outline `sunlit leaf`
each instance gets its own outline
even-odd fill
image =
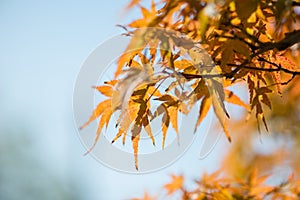
[[[94,88],[100,92],[102,94],[108,97],[111,97],[113,93],[113,91],[112,87],[108,86],[95,86]]]
[[[168,112],[167,108],[165,108],[165,111],[162,118],[162,132],[163,136],[162,143],[162,148],[164,148],[165,142],[166,137],[169,126],[170,120],[170,116]]]
[[[95,136],[94,142],[93,144],[85,154],[87,154],[92,151],[95,146],[97,143],[104,125],[106,125],[106,129],[107,128],[110,118],[113,112],[111,109],[112,108],[109,108],[105,110],[102,115],[100,119],[96,133],[96,138]]]
[[[153,145],[155,145],[155,142],[152,132],[149,120],[148,121],[148,116],[144,116],[142,120],[142,123],[145,129],[145,130],[150,138],[152,142]]]
[[[250,109],[249,105],[248,105],[245,103],[237,96],[231,91],[227,90],[224,90],[225,94],[226,98],[225,96],[225,101],[226,101],[230,103],[244,107],[247,111],[248,110]]]
[[[211,97],[207,96],[209,97],[205,96],[201,102],[200,108],[199,110],[199,114],[196,124],[194,131],[195,132],[197,132],[197,129],[200,124],[206,116],[212,104],[212,100]]]
[[[179,190],[183,188],[183,184],[184,180],[183,176],[181,176],[171,175],[172,180],[171,181],[171,182],[165,185],[164,186],[164,187],[167,191],[168,195],[170,195]]]
[[[134,150],[135,166],[135,167],[138,171],[138,148],[140,137],[141,127],[138,125],[134,124],[133,128],[132,129],[132,137],[131,137],[133,149]]]
[[[106,109],[110,108],[111,104],[111,100],[110,99],[106,99],[108,100],[105,100],[98,104],[96,108],[95,109],[87,122],[80,127],[80,129],[82,129],[88,125],[102,114],[103,114],[103,113]]]
[[[172,126],[176,132],[177,136],[178,134],[178,107],[174,106],[170,106],[169,108],[168,106],[168,110],[167,108],[170,117],[170,121]]]

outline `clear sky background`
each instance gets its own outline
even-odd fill
[[[201,142],[198,137],[192,146],[183,157],[169,167],[154,173],[139,175],[124,174],[105,167],[89,156],[83,156],[85,150],[81,144],[73,121],[72,106],[72,99],[73,87],[78,73],[82,64],[91,51],[104,41],[114,35],[122,33],[123,30],[115,26],[116,24],[128,22],[136,17],[136,11],[126,15],[121,14],[127,2],[123,1],[89,1],[53,0],[49,1],[37,0],[22,1],[12,0],[0,0],[0,131],[0,199],[9,199],[13,200],[22,199],[86,199],[90,200],[109,199],[116,200],[142,196],[145,190],[153,194],[162,194],[162,186],[170,180],[169,174],[185,174],[188,181],[187,186],[192,187],[192,180],[200,176],[203,171],[211,172],[218,168],[219,160],[224,152],[220,153],[221,144],[204,160],[198,160]],[[222,135],[222,141],[226,141]]]

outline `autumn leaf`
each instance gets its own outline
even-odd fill
[[[255,112],[259,131],[259,122],[263,122],[264,126],[268,130],[263,106],[273,109],[270,93],[271,93],[275,84],[279,95],[284,88],[280,86],[290,83],[282,81],[299,75],[296,64],[299,49],[295,44],[299,42],[300,33],[297,27],[297,13],[290,8],[299,6],[297,1],[283,1],[233,0],[227,1],[222,4],[210,2],[202,3],[191,1],[171,1],[167,0],[157,3],[153,1],[149,7],[144,6],[140,0],[131,0],[127,8],[135,6],[140,10],[141,18],[134,20],[126,26],[121,26],[131,38],[124,54],[118,58],[114,80],[104,82],[104,85],[93,87],[100,93],[108,98],[97,105],[89,119],[79,128],[82,129],[98,118],[98,127],[93,145],[90,150],[95,146],[102,130],[107,127],[112,114],[116,111],[120,111],[116,126],[116,134],[111,142],[113,143],[121,137],[124,145],[127,135],[131,132],[131,140],[134,153],[136,170],[138,167],[138,157],[140,136],[141,130],[145,130],[154,145],[155,143],[151,125],[152,120],[161,115],[162,145],[163,149],[170,124],[178,136],[178,112],[186,116],[197,102],[200,106],[195,131],[203,121],[212,106],[219,123],[223,128],[227,138],[231,140],[226,122],[230,118],[224,102],[235,104]],[[225,89],[236,82],[247,83],[250,97],[249,106],[244,102],[232,91]],[[219,185],[218,190],[214,197],[221,198],[231,198],[230,190]],[[161,103],[154,111],[152,102]],[[191,86],[192,91],[185,91],[186,86]],[[274,30],[274,22],[283,22],[276,25],[276,30]],[[295,63],[290,60],[295,59]]]
[[[259,132],[260,132],[259,120],[262,120],[267,131],[268,131],[268,127],[266,121],[263,111],[262,103],[266,104],[270,109],[271,107],[271,101],[270,103],[268,96],[265,94],[270,93],[274,92],[273,91],[267,87],[261,87],[255,89],[256,93],[255,97],[253,99],[251,105],[251,109],[252,111],[255,107],[256,109],[256,116],[258,128]]]
[[[228,39],[224,45],[224,46],[219,47],[221,52],[221,58],[222,56],[221,63],[222,64],[220,64],[222,68],[226,68],[225,67],[228,63],[232,63],[232,60],[233,62],[235,56],[234,55],[236,54],[244,56],[246,59],[250,59],[250,56],[251,52],[248,46],[243,42],[239,40],[238,40]]]
[[[243,107],[248,111],[250,110],[250,106],[245,103],[237,96],[231,91],[225,89],[224,91],[225,93],[225,101],[226,101],[233,104],[238,105]]]
[[[136,124],[134,124],[134,125],[131,132],[132,132],[132,138],[131,136],[133,151],[134,149],[135,165],[136,170],[138,170],[138,145],[140,138],[141,126],[140,126]]]
[[[213,105],[215,101],[214,109],[219,109],[220,107],[220,113],[221,111],[222,110],[225,115],[229,118],[229,114],[228,114],[224,104],[225,98],[225,94],[223,85],[220,79],[219,81],[218,81],[213,79],[208,81],[211,87],[210,88],[210,92],[212,97],[213,103]],[[219,111],[219,110],[217,111],[218,113]],[[222,115],[220,114],[219,114],[220,116]]]
[[[221,75],[222,70],[221,72],[220,66],[214,65],[213,62],[209,56],[203,49],[199,48],[196,48],[189,50],[189,54],[192,59],[192,61],[200,73],[204,75],[208,75],[212,74],[216,75],[220,74],[220,77],[218,77],[210,79],[206,79],[205,82],[207,82],[210,95],[212,99],[212,103],[214,110],[215,113],[219,121],[222,126],[225,133],[229,141],[231,141],[231,138],[227,129],[226,122],[226,118],[228,117],[229,119],[229,114],[228,114],[224,104],[225,98],[224,88],[223,85]],[[203,107],[207,110],[208,108],[203,105]]]
[[[104,84],[112,86],[115,86],[118,82],[118,80],[113,79],[115,80],[105,81],[104,80]]]
[[[155,142],[152,132],[149,120],[147,115],[143,117],[142,122],[144,128],[151,140],[153,145],[155,145]]]
[[[126,134],[129,128],[132,123],[136,118],[138,114],[139,108],[139,104],[134,102],[135,101],[130,101],[128,105],[128,109],[127,112],[123,113],[119,116],[118,123],[117,121],[116,127],[119,127],[119,131],[118,132],[112,141],[113,144],[117,139],[123,135],[123,144],[125,144],[125,140],[124,139],[126,138]]]
[[[273,190],[274,188],[271,186],[265,185],[264,182],[270,177],[269,175],[259,176],[257,167],[256,169],[255,167],[250,173],[250,174],[248,178],[248,184],[247,182],[249,193],[252,196],[260,197],[259,196],[262,198],[265,196],[261,194],[267,194]]]
[[[205,96],[201,102],[201,105],[200,106],[198,119],[196,123],[195,130],[194,128],[194,133],[197,132],[197,129],[200,124],[206,116],[211,106],[212,102],[212,100],[210,96],[206,96],[206,98]]]
[[[187,60],[177,60],[174,62],[174,66],[178,69],[181,70],[186,69],[186,68],[191,66],[191,64],[192,66],[191,61]]]
[[[111,97],[113,94],[113,88],[109,86],[105,86],[105,85],[103,86],[94,86],[94,88],[100,92],[102,94],[108,97]]]
[[[138,19],[134,21],[127,25],[132,28],[138,28],[147,27],[147,25],[153,21],[156,16],[156,11],[157,13],[154,2],[152,2],[152,8],[151,10],[147,10],[146,8],[141,6],[141,12],[143,16],[141,19]]]
[[[176,106],[170,106],[169,108],[168,106],[168,110],[167,108],[170,118],[170,122],[175,131],[178,137],[178,107]]]
[[[167,109],[166,107],[162,118],[162,135],[163,133],[162,147],[164,150],[165,141],[167,133],[167,131],[169,127],[170,120],[170,116]]]
[[[223,49],[222,53],[222,57],[220,65],[222,66],[220,67],[225,67],[227,64],[228,63],[232,62],[233,57],[234,53],[233,48],[230,44],[231,43],[226,43],[224,47],[222,46],[223,47],[219,47]]]
[[[150,86],[148,89],[148,94],[149,92],[150,96],[158,97],[162,96],[162,95],[159,90],[155,87],[154,86]]]
[[[133,198],[130,200],[155,200],[156,198],[151,196],[146,192],[144,192],[144,196],[141,198]]]
[[[236,10],[237,13],[239,18],[243,21],[248,19],[252,13],[256,11],[259,1],[257,0],[235,0],[235,4]]]
[[[134,58],[140,50],[139,48],[135,49],[133,48],[135,47],[127,47],[127,51],[120,56],[117,62],[117,68],[114,75],[114,78],[117,78],[122,72],[124,67],[129,65],[130,61],[134,59]]]
[[[107,128],[110,118],[113,112],[111,108],[107,108],[103,113],[100,120],[98,124],[98,127],[96,133],[96,137],[95,137],[93,145],[91,146],[85,154],[85,155],[91,152],[97,143],[104,125],[106,125],[106,129]]]
[[[131,2],[126,6],[126,10],[130,9],[139,4],[141,0],[131,0]]]
[[[276,60],[271,60],[274,61],[279,64],[283,67],[287,69],[292,70],[292,71],[296,69],[296,64],[287,57],[279,54],[276,54],[275,56]]]
[[[111,106],[111,101],[112,100],[109,99],[105,100],[100,103],[99,103],[95,109],[87,122],[80,127],[80,129],[82,129],[88,125],[97,118],[103,114],[103,112]]]
[[[276,85],[276,87],[278,94],[282,95],[280,94],[282,94],[281,83],[281,77],[280,72],[274,72],[271,74],[274,81]]]
[[[182,189],[183,187],[183,185],[184,179],[182,175],[178,176],[174,175],[171,175],[172,181],[169,183],[165,185],[164,184],[164,189],[167,190],[168,195],[170,195],[177,191]]]
[[[163,101],[168,102],[174,102],[175,100],[175,98],[168,94],[165,94],[159,97],[154,99],[155,100]]]
[[[250,97],[249,96],[250,102],[251,106],[253,101],[255,88],[254,77],[252,75],[248,75],[247,80],[249,93]]]
[[[215,80],[212,79],[207,81],[210,86],[209,88],[211,97],[212,99],[212,103],[215,115],[216,115],[220,123],[229,142],[231,142],[231,138],[226,125],[226,119],[229,118],[229,114],[228,114],[224,104],[225,98],[225,94],[223,86],[219,81]]]
[[[220,123],[223,128],[225,134],[229,142],[231,142],[231,137],[228,131],[226,124],[226,118],[228,117],[224,111],[222,104],[220,104],[219,98],[216,94],[215,92],[213,93],[212,94],[212,103],[214,110],[215,113]]]
[[[151,119],[151,121],[155,119],[155,118],[159,116],[163,113],[165,112],[166,106],[163,102],[162,104],[158,106],[153,115]]]
[[[132,95],[136,89],[140,86],[144,84],[148,84],[155,80],[152,79],[153,72],[153,68],[149,65],[145,65],[143,69],[133,68],[124,72],[126,74],[125,78],[121,79],[116,86],[116,88],[114,94],[112,98],[113,108],[114,109],[121,107],[123,113],[127,108],[128,104],[128,103]]]

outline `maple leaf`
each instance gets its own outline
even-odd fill
[[[236,11],[238,15],[238,17],[242,20],[246,20],[250,17],[252,13],[256,11],[259,1],[257,0],[235,0]]]
[[[123,72],[127,75],[117,83],[116,87],[112,100],[113,106],[112,104],[113,109],[118,109],[120,106],[123,113],[127,108],[128,103],[133,93],[136,89],[138,87],[144,84],[148,84],[153,81],[152,77],[153,73],[153,69],[150,65],[146,65],[142,68],[132,68]]]
[[[208,112],[210,109],[212,102],[212,101],[211,97],[207,96],[205,97],[204,97],[202,101],[200,106],[198,119],[196,123],[196,125],[194,131],[195,132],[197,132],[197,129],[200,124],[206,116]]]
[[[256,110],[256,116],[258,128],[259,132],[260,132],[259,120],[261,119],[262,120],[267,131],[268,131],[268,128],[263,111],[262,104],[260,103],[263,103],[269,107],[270,109],[271,107],[271,103],[268,98],[267,93],[272,93],[273,91],[267,87],[261,87],[259,88],[255,88],[256,95],[255,96],[252,101],[251,105],[251,109],[252,111],[255,106]]]
[[[296,69],[296,64],[293,62],[287,57],[279,54],[276,54],[275,56],[275,60],[272,60],[279,64],[283,67],[287,69],[292,70],[292,71]]]
[[[188,60],[177,60],[174,62],[174,66],[178,69],[180,70],[185,69],[188,67],[190,67],[192,65],[190,61]]]
[[[165,109],[165,111],[162,118],[162,131],[163,135],[162,144],[162,148],[164,148],[166,136],[167,135],[167,131],[169,127],[170,120],[170,116],[166,107],[164,107]]]
[[[156,198],[151,196],[146,192],[144,192],[144,196],[141,198],[133,198],[130,200],[155,200]]]
[[[162,114],[163,114],[162,121],[162,129],[163,137],[162,144],[162,148],[164,148],[165,142],[166,137],[170,122],[178,137],[178,116],[179,106],[178,102],[175,97],[172,96],[168,94],[164,94],[158,98],[153,99],[156,100],[165,102],[161,104],[156,110],[151,120],[152,120]],[[178,140],[179,142],[179,137]]]
[[[97,143],[100,136],[100,134],[105,124],[107,129],[107,127],[110,119],[110,118],[113,112],[113,111],[110,107],[106,109],[103,113],[99,121],[98,126],[96,133],[96,137],[95,137],[93,145],[91,146],[85,154],[85,155],[91,152]]]
[[[276,85],[276,87],[278,94],[282,95],[281,82],[281,77],[280,72],[274,72],[271,74],[274,81]]]
[[[119,130],[118,132],[112,141],[113,144],[117,139],[123,135],[123,144],[125,144],[125,142],[126,134],[129,128],[132,123],[136,118],[138,114],[139,108],[139,104],[131,100],[128,104],[128,108],[127,112],[123,113],[122,112],[120,116],[116,125],[117,128],[119,125]]]
[[[184,179],[182,175],[178,176],[174,175],[171,175],[172,181],[169,183],[164,185],[164,189],[166,189],[168,194],[169,195],[170,195],[179,190],[183,189],[183,185]]]
[[[178,107],[176,106],[170,106],[169,108],[168,106],[168,110],[167,108],[170,117],[170,121],[172,126],[174,129],[178,137]]]
[[[138,48],[134,49],[134,47],[128,46],[125,52],[125,53],[122,54],[119,58],[117,62],[117,68],[114,75],[114,78],[116,78],[122,73],[124,66],[129,66],[129,64],[134,58],[138,53],[141,50]]]
[[[209,87],[208,86],[212,100],[212,103],[215,115],[216,115],[220,123],[229,142],[231,142],[231,138],[226,125],[226,119],[229,118],[229,114],[228,114],[224,104],[225,98],[225,94],[222,82],[222,78],[221,80],[217,79],[211,79],[207,80]]]
[[[141,57],[141,53],[148,44],[150,46],[149,47],[152,52],[152,54],[154,53],[152,49],[156,48],[158,43],[157,39],[153,38],[153,35],[157,35],[156,30],[157,29],[145,29],[141,28],[143,29],[137,29],[132,32],[133,34],[129,43],[125,51],[124,50],[125,53],[120,56],[117,62],[117,68],[115,72],[114,78],[117,78],[122,72],[124,67],[126,66],[130,66],[130,62],[132,62],[135,57],[135,56],[140,55]]]
[[[141,12],[143,16],[141,19],[138,19],[134,21],[127,25],[132,28],[138,28],[147,27],[156,17],[157,13],[154,1],[152,1],[152,5],[151,10],[147,10],[147,9],[141,6]]]
[[[236,54],[244,56],[246,59],[250,59],[250,56],[251,52],[247,45],[243,42],[239,40],[228,39],[225,43],[225,44],[221,46],[216,50],[215,54],[218,54],[220,51],[221,53],[221,61],[220,66],[225,69],[224,67],[229,63],[232,63],[235,57],[234,55]],[[213,55],[215,56],[217,55]]]
[[[79,128],[84,128],[94,120],[99,119],[98,126],[94,143],[90,150],[94,147],[103,128],[108,126],[111,114],[120,109],[120,115],[115,127],[119,129],[112,142],[123,136],[123,145],[129,130],[132,134],[131,140],[135,159],[135,165],[138,170],[138,150],[141,130],[144,128],[151,140],[155,144],[150,124],[152,120],[158,116],[162,115],[161,127],[163,138],[162,146],[163,148],[170,124],[178,136],[178,112],[187,115],[196,102],[200,102],[199,115],[195,127],[195,131],[206,116],[211,106],[229,141],[231,140],[227,128],[226,121],[229,116],[225,106],[225,102],[241,106],[249,111],[249,106],[231,91],[224,88],[238,81],[247,81],[250,97],[250,110],[256,110],[255,114],[258,124],[261,119],[268,130],[262,106],[272,107],[269,95],[272,91],[269,84],[269,74],[276,85],[278,93],[281,93],[281,85],[285,85],[280,76],[286,73],[294,77],[297,73],[295,64],[290,61],[285,54],[289,54],[289,50],[283,53],[283,47],[293,45],[285,43],[298,42],[298,31],[285,34],[294,25],[282,26],[276,30],[272,30],[274,18],[278,21],[289,21],[286,15],[293,4],[298,4],[298,2],[286,1],[231,0],[215,7],[218,17],[208,16],[207,12],[212,3],[199,3],[192,1],[175,1],[163,0],[161,9],[157,10],[154,0],[149,9],[142,6],[140,0],[132,0],[127,7],[139,6],[142,17],[127,25],[134,30],[129,31],[124,27],[131,39],[123,55],[118,59],[115,80],[107,82],[102,86],[93,87],[109,99],[99,103],[86,123]],[[160,84],[156,83],[169,78],[173,79],[163,94],[160,90]],[[161,64],[163,77],[156,76],[152,67],[156,61]],[[218,198],[230,198],[230,191],[225,188],[219,188]],[[150,110],[152,97],[161,104],[154,113]],[[193,92],[184,91],[184,85],[192,85]],[[160,27],[164,30],[152,29],[138,29],[142,27]],[[224,85],[225,77],[229,85]],[[272,33],[278,31],[278,35]],[[286,4],[286,8],[281,6]]]
[[[132,137],[131,137],[133,149],[134,150],[135,164],[136,170],[138,170],[138,145],[140,138],[141,126],[140,126],[136,124],[134,124],[134,125],[131,132],[132,132]]]
[[[154,136],[153,136],[149,120],[147,115],[145,115],[142,120],[142,124],[144,128],[151,140],[153,145],[155,145],[155,143]]]
[[[131,0],[131,2],[126,6],[126,10],[128,10],[135,6],[139,4],[141,0]]]
[[[111,104],[111,100],[110,99],[106,99],[108,100],[105,100],[99,103],[95,109],[94,110],[88,121],[81,126],[80,129],[82,129],[88,125],[97,118],[102,115],[105,110],[109,108]]]
[[[234,91],[230,91],[225,89],[224,91],[225,93],[225,101],[226,101],[233,104],[238,105],[243,107],[248,111],[250,110],[250,106],[245,103],[237,96],[232,92]]]
[[[223,82],[221,75],[222,71],[220,67],[220,66],[214,64],[212,60],[205,50],[201,48],[194,48],[190,50],[189,49],[189,54],[192,60],[191,61],[197,69],[200,74],[207,75],[213,74],[214,75],[220,75],[214,78],[210,78],[206,79],[205,80],[208,86],[207,87],[209,91],[214,111],[225,133],[228,140],[231,141],[231,138],[226,125],[226,118],[229,118],[229,114],[228,114],[224,104],[225,99],[225,95],[224,91]],[[203,104],[203,110],[205,107],[204,111],[208,111],[208,107],[207,109],[208,104]],[[203,120],[200,118],[201,122]],[[201,113],[200,112],[200,117],[201,117]],[[198,120],[199,122],[199,117]]]
[[[215,113],[221,125],[222,126],[226,136],[229,142],[231,142],[231,138],[226,125],[226,117],[230,116],[224,110],[223,100],[221,104],[219,98],[219,97],[215,91],[213,91],[212,96],[212,102],[214,110]]]
[[[111,86],[107,86],[103,85],[105,86],[95,86],[93,87],[97,90],[102,94],[108,97],[112,97],[113,93],[113,88]]]

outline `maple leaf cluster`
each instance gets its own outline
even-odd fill
[[[299,60],[297,44],[300,40],[299,20],[300,16],[295,8],[299,6],[298,1],[248,0],[205,1],[199,0],[180,0],[176,1],[162,0],[156,3],[153,1],[149,9],[141,5],[140,1],[134,0],[126,8],[138,7],[141,11],[142,17],[123,27],[126,32],[124,35],[130,36],[131,40],[125,52],[118,60],[114,79],[94,88],[108,98],[99,103],[93,112],[90,118],[81,128],[83,128],[93,121],[99,118],[99,123],[94,144],[88,151],[89,152],[93,149],[97,142],[103,127],[107,127],[113,113],[121,111],[116,124],[117,130],[112,144],[122,136],[124,145],[127,136],[130,134],[135,158],[135,165],[138,170],[138,152],[140,136],[142,129],[146,131],[153,144],[155,143],[151,127],[151,121],[161,117],[162,148],[164,148],[165,141],[170,125],[178,135],[178,114],[187,115],[194,106],[199,105],[199,113],[194,132],[207,115],[208,111],[212,108],[229,141],[231,141],[231,136],[226,124],[231,114],[226,110],[225,102],[231,103],[244,107],[249,114],[254,112],[260,132],[260,122],[264,124],[266,130],[268,130],[267,121],[265,115],[265,107],[272,109],[270,95],[275,91],[282,96],[282,86],[289,84],[296,76],[300,75],[296,64]],[[244,102],[228,87],[241,82],[249,88],[249,103]],[[160,104],[153,110],[153,102]],[[161,84],[167,84],[167,89],[162,89]]]
[[[204,174],[200,179],[195,181],[195,189],[189,190],[184,187],[184,180],[183,176],[178,176],[172,175],[172,180],[164,186],[164,194],[160,194],[159,196],[152,196],[145,192],[144,197],[140,198],[134,198],[131,200],[144,200],[165,199],[169,199],[176,194],[183,200],[211,200],[218,199],[222,200],[233,199],[240,199],[244,200],[249,199],[293,199],[295,200],[299,198],[300,192],[299,181],[296,181],[292,175],[287,180],[276,186],[265,183],[269,177],[268,175],[262,176],[258,176],[256,169],[244,180],[233,178],[227,178],[220,175],[220,171],[212,174]]]

